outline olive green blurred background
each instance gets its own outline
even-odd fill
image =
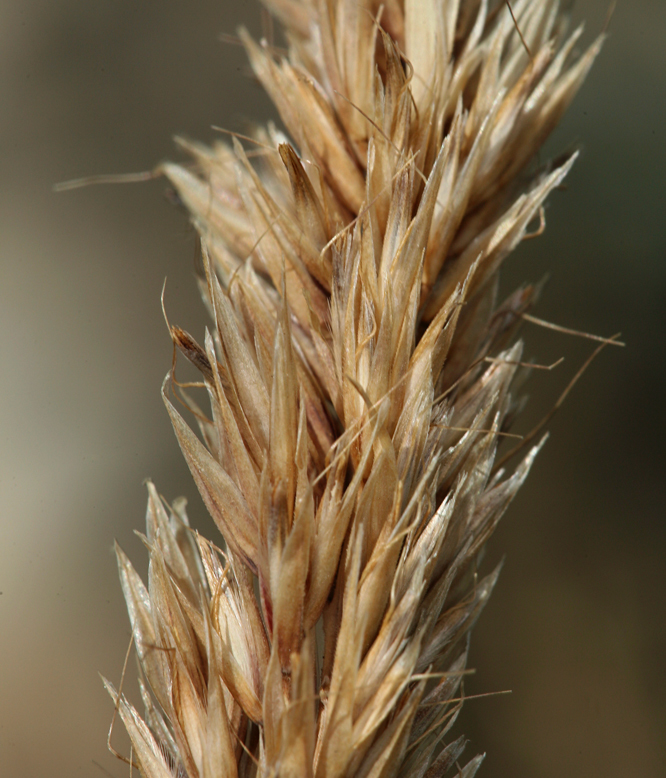
[[[96,187],[55,195],[53,183],[91,173],[140,171],[173,154],[172,133],[212,140],[212,124],[243,131],[248,118],[262,121],[274,114],[247,72],[243,51],[218,39],[242,23],[262,34],[257,3],[210,0],[139,2],[100,0],[5,0],[0,6],[0,355],[0,487],[0,773],[15,778],[125,776],[128,768],[107,753],[105,738],[113,710],[97,672],[118,682],[130,633],[111,551],[115,537],[143,571],[146,553],[132,531],[143,526],[146,477],[152,477],[167,498],[187,494],[195,526],[214,533],[183,463],[158,393],[170,363],[171,347],[158,302],[164,277],[169,318],[200,336],[205,322],[194,284],[195,239],[185,217],[164,198],[164,183]],[[666,538],[664,493],[666,282],[666,2],[626,0],[617,7],[603,53],[563,125],[548,144],[547,155],[579,142],[584,150],[564,190],[549,202],[547,234],[522,246],[507,266],[505,288],[552,273],[536,314],[566,326],[606,335],[621,331],[629,347],[603,352],[550,425],[551,438],[488,549],[486,569],[507,555],[497,589],[474,634],[467,695],[511,689],[513,694],[469,701],[456,729],[472,738],[467,753],[489,752],[480,775],[488,777],[666,776]],[[526,325],[527,355],[543,363],[566,357],[556,372],[533,374],[523,430],[547,411],[591,348],[589,343]],[[588,18],[587,42],[604,24],[607,1],[580,0],[575,15]],[[118,726],[117,746],[127,747]]]

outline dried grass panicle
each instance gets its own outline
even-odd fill
[[[195,435],[173,401],[174,375],[168,374],[162,393],[183,453],[223,540],[209,541],[190,531],[182,504],[169,508],[150,485],[146,537],[150,566],[147,588],[119,549],[119,566],[142,672],[144,718],[108,684],[132,740],[134,757],[146,778],[342,777],[439,776],[458,763],[466,741],[447,736],[457,716],[470,629],[492,592],[499,570],[480,576],[476,566],[484,544],[530,469],[536,447],[511,474],[493,467],[497,446],[518,405],[511,387],[522,353],[513,331],[536,293],[531,285],[498,302],[498,270],[570,168],[576,155],[556,168],[534,168],[534,156],[573,98],[601,46],[601,38],[578,57],[573,54],[581,29],[570,32],[557,0],[517,0],[512,4],[474,0],[264,0],[285,29],[286,56],[240,32],[255,73],[274,102],[288,135],[271,125],[256,130],[253,144],[219,142],[212,147],[181,141],[193,163],[162,165],[201,235],[205,272],[200,285],[214,324],[201,343],[172,326],[173,343],[198,369],[212,408],[208,416],[183,392],[200,430]],[[475,756],[458,775],[473,776],[483,758]]]

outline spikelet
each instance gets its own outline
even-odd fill
[[[578,59],[571,54],[582,30],[570,32],[557,0],[517,0],[512,4],[475,0],[264,0],[284,28],[289,51],[285,56],[241,33],[254,72],[278,108],[288,136],[272,126],[255,131],[255,144],[244,148],[238,140],[209,147],[180,141],[194,161],[188,166],[167,163],[161,168],[188,209],[201,237],[205,272],[200,285],[214,325],[201,344],[180,328],[170,327],[175,346],[199,371],[211,404],[208,417],[183,393],[200,426],[196,436],[177,409],[173,373],[165,379],[163,397],[184,457],[224,541],[211,542],[190,531],[183,504],[168,507],[150,485],[145,542],[151,556],[147,588],[120,549],[117,558],[141,668],[144,718],[109,684],[144,778],[247,778],[440,777],[459,760],[466,741],[447,737],[460,709],[459,695],[470,630],[493,590],[499,570],[477,575],[480,551],[530,469],[537,447],[510,474],[494,465],[497,446],[518,406],[511,390],[522,352],[513,332],[536,292],[531,285],[498,302],[498,269],[573,164],[573,157],[555,168],[534,169],[533,157],[570,103],[602,45],[600,38]],[[484,757],[476,756],[457,775],[473,777]]]

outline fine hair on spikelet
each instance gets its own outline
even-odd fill
[[[516,331],[535,298],[536,288],[527,284],[502,301],[497,294],[499,267],[539,217],[546,196],[563,182],[576,154],[554,165],[536,165],[535,156],[580,87],[602,44],[601,36],[583,53],[574,52],[582,29],[568,30],[569,13],[553,0],[302,0],[263,0],[282,26],[286,51],[239,31],[254,73],[278,109],[284,129],[271,125],[211,146],[180,140],[190,162],[159,166],[187,210],[202,242],[201,292],[212,322],[199,341],[175,325],[169,328],[176,350],[197,369],[211,408],[205,412],[169,371],[161,392],[183,454],[220,537],[209,540],[191,530],[182,500],[169,505],[149,483],[145,541],[150,559],[147,586],[119,547],[118,564],[140,667],[143,716],[107,680],[106,684],[132,741],[132,760],[146,778],[437,778],[460,762],[466,739],[448,736],[460,710],[470,631],[493,590],[500,570],[480,571],[480,552],[531,468],[540,444],[525,446],[515,470],[504,470],[496,451],[520,407],[516,380],[524,363]],[[455,774],[472,778],[484,757],[477,755]],[[197,435],[182,416],[183,406],[191,412]]]

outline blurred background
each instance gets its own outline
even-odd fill
[[[111,547],[116,537],[142,573],[146,568],[144,548],[132,532],[143,527],[146,476],[169,498],[186,494],[193,523],[211,536],[214,532],[177,448],[158,390],[171,361],[171,347],[158,302],[165,276],[169,318],[200,337],[205,321],[194,284],[195,237],[184,216],[166,201],[163,182],[89,188],[55,195],[52,184],[87,174],[143,171],[175,153],[173,133],[211,141],[214,124],[243,132],[249,119],[264,121],[275,113],[248,76],[242,49],[219,40],[243,23],[260,36],[262,21],[256,1],[164,0],[160,3],[99,0],[26,0],[0,3],[0,331],[0,488],[0,765],[13,778],[120,777],[128,771],[105,747],[113,709],[97,671],[118,683],[130,634]],[[565,121],[548,143],[547,156],[579,143],[584,150],[564,190],[550,198],[545,236],[523,244],[507,266],[504,289],[551,274],[535,315],[574,328],[608,336],[621,330],[627,349],[605,349],[550,424],[551,438],[488,549],[485,569],[506,557],[499,584],[474,633],[467,695],[509,690],[511,694],[469,700],[455,730],[471,738],[466,755],[487,751],[484,777],[666,776],[666,506],[664,477],[666,288],[666,4],[661,0],[634,0],[618,4],[603,52]],[[526,324],[527,356],[544,364],[565,357],[557,371],[533,374],[523,431],[547,412],[591,349],[590,343]],[[588,19],[587,42],[604,26],[608,1],[578,0],[575,16]],[[113,743],[128,753],[119,725]],[[125,687],[134,695],[133,665]]]

